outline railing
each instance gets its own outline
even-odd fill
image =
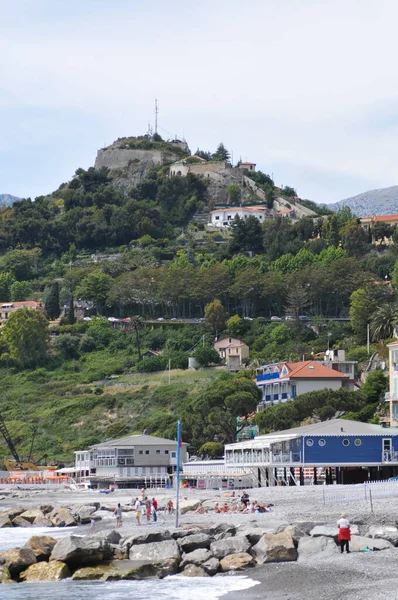
[[[389,451],[386,451],[382,453],[382,462],[386,462],[390,463],[390,462],[394,463],[398,463],[398,456],[396,452],[394,450],[393,452]]]
[[[274,463],[284,463],[301,462],[301,453],[290,452],[288,453],[272,454],[271,457],[271,462]]]

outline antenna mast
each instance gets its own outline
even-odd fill
[[[159,111],[157,102],[157,98],[155,98],[155,134],[159,133],[158,132],[158,115]]]

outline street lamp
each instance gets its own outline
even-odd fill
[[[327,354],[329,358],[330,339],[330,338],[332,334],[333,333],[329,332],[327,334],[328,337],[327,342]]]

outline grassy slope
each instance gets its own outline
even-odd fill
[[[58,369],[51,371],[44,369],[16,374],[6,370],[0,371],[2,389],[8,396],[2,400],[2,413],[18,451],[23,456],[27,457],[32,436],[30,424],[39,427],[34,449],[34,457],[38,458],[46,453],[49,461],[70,463],[74,460],[73,451],[103,440],[142,431],[150,425],[152,434],[165,435],[172,438],[174,434],[176,418],[174,411],[183,400],[208,384],[218,370],[192,371],[171,371],[171,385],[168,384],[168,373],[140,374],[125,374],[124,366],[129,355],[124,351],[114,352],[98,351],[85,356],[84,361],[67,361]],[[4,442],[0,438],[0,460],[10,454]],[[105,377],[119,373],[119,377],[105,381]]]

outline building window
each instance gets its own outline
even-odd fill
[[[160,454],[160,450],[156,450],[156,454]]]
[[[139,454],[142,455],[143,453],[143,451],[141,450],[139,450]]]
[[[324,445],[325,447],[326,443],[325,439],[320,439],[318,442],[319,446],[323,447]]]
[[[215,220],[219,220],[220,218],[221,217],[217,216],[216,215]]]
[[[343,439],[342,442],[343,445],[347,447],[348,445],[349,447],[350,441],[347,439]]]
[[[315,442],[311,439],[307,439],[306,442],[307,446],[312,447],[314,443]]]
[[[172,452],[171,454],[172,458],[176,458],[176,452]]]
[[[169,454],[169,450],[165,450],[165,454],[168,455]]]
[[[354,443],[357,447],[361,446],[362,442],[361,439],[355,439]]]
[[[149,449],[148,451],[147,449],[145,452],[146,455],[149,455],[150,453]]]

